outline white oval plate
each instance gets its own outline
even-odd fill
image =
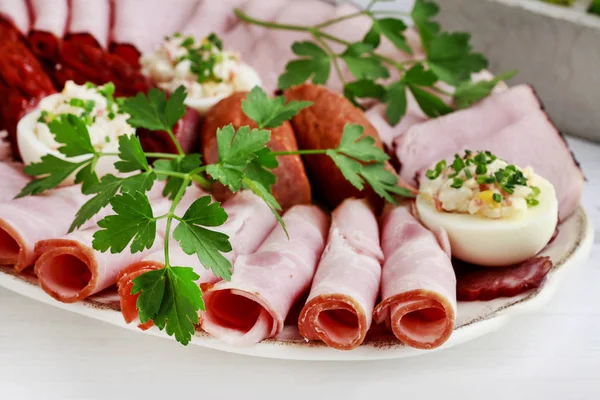
[[[565,277],[588,257],[593,243],[593,228],[584,209],[580,207],[576,213],[560,226],[559,235],[541,254],[551,257],[554,267],[541,287],[513,298],[504,298],[483,302],[459,302],[458,313],[455,330],[448,341],[437,350],[448,348],[473,339],[495,330],[507,323],[512,316],[537,309],[547,303]],[[388,337],[369,340],[355,350],[343,352],[328,347],[319,342],[307,343],[300,338],[294,326],[288,326],[278,338],[268,340],[251,347],[234,347],[222,343],[203,332],[197,332],[191,343],[200,346],[240,354],[270,358],[302,360],[370,360],[400,358],[424,354],[433,350],[419,350],[405,346],[392,337]],[[48,296],[37,284],[35,277],[17,274],[9,268],[0,266],[0,286],[47,304],[142,333],[134,324],[126,325],[120,313],[114,292],[108,292],[84,302],[73,304],[60,303]],[[145,333],[169,338],[155,327]]]

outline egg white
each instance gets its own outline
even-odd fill
[[[490,219],[476,215],[438,211],[433,204],[421,195],[417,197],[416,204],[419,216],[424,225],[432,230],[442,228],[447,231],[453,256],[464,261],[478,265],[492,267],[508,266],[522,262],[534,256],[544,248],[553,236],[558,222],[558,203],[553,185],[546,180],[536,175],[534,183],[540,190],[538,197],[539,204],[512,218]]]

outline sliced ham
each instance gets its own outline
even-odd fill
[[[194,12],[181,29],[182,35],[190,35],[200,41],[211,33],[215,33],[220,36],[233,29],[239,20],[238,20],[233,12],[234,8],[241,6],[246,0],[222,0],[216,1],[206,0],[202,0]]]
[[[131,65],[139,69],[139,55],[155,50],[163,40],[165,36],[169,36],[181,30],[188,18],[194,11],[198,4],[198,0],[178,0],[174,1],[154,0],[116,0],[114,4],[114,22],[112,36],[111,51],[125,59]],[[202,0],[206,3],[210,0]]]
[[[289,233],[289,240],[281,227],[276,227],[254,254],[238,257],[234,265],[233,275],[230,282],[221,281],[205,293],[206,312],[201,315],[201,325],[204,330],[226,343],[237,345],[251,345],[280,333],[287,315],[293,305],[310,286],[320,256],[323,250],[329,222],[325,213],[315,206],[294,206],[283,217]]]
[[[382,238],[382,247],[385,258],[382,275],[381,292],[382,301],[374,310],[374,320],[378,323],[385,322],[398,339],[409,346],[422,349],[431,349],[441,346],[450,336],[453,330],[456,314],[456,279],[450,258],[446,239],[439,242],[435,235],[420,224],[411,213],[408,206],[404,205],[386,211],[383,219]]]
[[[0,0],[0,20],[3,19],[8,21],[12,24],[19,30],[21,34],[26,35],[30,27],[30,19],[29,12],[26,0]]]
[[[70,20],[65,39],[69,41],[101,48],[106,49],[108,45],[109,34],[111,23],[111,0],[70,0]]]
[[[36,261],[35,246],[38,241],[60,237],[68,232],[69,227],[73,221],[76,213],[89,198],[82,194],[80,187],[74,186],[52,190],[43,195],[26,197],[0,204],[0,265],[13,265],[18,272],[32,265]]]
[[[44,0],[29,0],[33,11],[33,21],[29,35],[29,41],[35,54],[43,60],[55,62],[57,60],[60,49],[60,42],[66,32],[69,16],[69,9],[68,0],[56,0],[52,1]]]
[[[23,164],[7,162],[0,162],[0,181],[2,187],[0,191],[0,203],[6,202],[14,199],[31,179],[30,177],[23,172]]]
[[[103,252],[94,249],[92,245],[94,234],[101,229],[97,226],[63,235],[39,241],[36,245],[35,252],[38,259],[35,265],[35,272],[38,277],[41,288],[58,301],[69,303],[80,301],[116,283],[117,276],[123,269],[160,249],[165,235],[166,225],[166,220],[162,219],[157,223],[156,232],[156,237],[153,248],[132,254],[128,248],[114,255],[111,251]],[[182,215],[195,199],[203,195],[201,190],[194,188],[189,188],[176,210],[177,215]],[[172,202],[164,198],[151,201],[154,215],[162,215],[168,212]]]
[[[224,203],[223,207],[229,216],[225,224],[213,229],[228,235],[233,251],[223,254],[233,265],[238,256],[247,255],[254,252],[273,228],[277,222],[274,216],[264,202],[250,191],[239,193],[233,198]],[[121,272],[117,280],[122,313],[126,322],[130,323],[138,319],[138,315],[136,304],[138,296],[131,294],[134,279],[147,272],[164,268],[164,251],[160,250],[147,256],[141,261],[131,265]],[[184,253],[178,243],[174,242],[170,247],[170,259],[172,265],[192,267],[200,277],[198,284],[204,289],[220,280],[210,270],[206,270],[200,263],[197,256]],[[138,326],[142,329],[147,329],[153,325],[152,320]]]
[[[327,245],[318,267],[307,302],[302,310],[298,323],[300,334],[308,340],[321,340],[331,347],[342,350],[350,350],[359,346],[364,340],[372,321],[372,315],[379,290],[383,255],[380,245],[378,223],[373,211],[365,200],[347,199],[332,213],[332,221]]]

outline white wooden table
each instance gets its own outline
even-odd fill
[[[175,400],[180,397],[204,399],[304,399],[400,399],[405,395],[420,399],[520,399],[571,400],[600,398],[600,235],[597,234],[592,257],[566,281],[550,304],[538,312],[515,318],[508,326],[494,333],[451,349],[416,358],[388,361],[351,363],[327,362],[290,362],[244,357],[193,347],[185,348],[173,342],[128,331],[47,306],[0,288],[0,400],[159,399]],[[596,226],[600,228],[600,146],[574,139],[571,143],[588,177],[583,201]]]

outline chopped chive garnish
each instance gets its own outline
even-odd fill
[[[476,174],[479,175],[483,175],[487,173],[487,166],[484,164],[478,164],[476,168]]]
[[[539,204],[539,200],[538,200],[534,198],[527,198],[526,201],[528,206],[537,206]]]
[[[427,178],[431,179],[432,180],[437,179],[446,167],[446,160],[442,160],[436,164],[435,169],[431,170],[428,170],[426,173]]]
[[[453,181],[453,183],[451,185],[452,188],[458,189],[462,188],[464,182],[462,179],[458,178],[454,178]]]
[[[471,171],[468,169],[463,170],[465,171],[465,175],[467,178],[468,179],[472,179],[473,177]]]
[[[497,203],[501,203],[502,201],[502,196],[498,193],[494,193],[493,196],[493,200]]]

